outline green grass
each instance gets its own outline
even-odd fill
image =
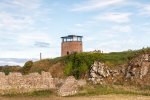
[[[119,95],[117,94],[128,95],[137,95],[150,96],[150,89],[147,88],[147,85],[146,87],[142,87],[142,90],[140,87],[126,86],[120,85],[122,86],[118,85],[113,86],[101,85],[91,85],[89,84],[79,89],[80,90],[78,94],[73,96],[91,96],[104,95],[115,94]],[[56,96],[56,94],[57,96],[56,91],[48,90],[44,90],[40,91],[37,91],[28,93],[24,93],[18,94],[20,93],[14,93],[2,95],[2,96],[7,97],[45,97]]]
[[[150,86],[146,86],[139,88],[142,90],[146,90],[144,91],[149,90],[150,92]]]
[[[15,93],[5,94],[1,96],[10,97],[25,97],[23,96],[31,97],[35,97],[33,96],[38,97],[38,96],[41,97],[47,97],[55,94],[50,90],[40,90],[42,91],[37,91],[26,93]]]
[[[105,86],[99,85],[91,86],[89,85],[85,87],[79,90],[81,91],[76,95],[79,96],[88,96],[103,95],[116,94],[131,95],[137,95],[150,96],[150,91],[139,90],[141,89],[139,88],[134,89],[132,88],[130,89],[116,88],[112,86]]]

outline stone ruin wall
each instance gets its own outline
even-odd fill
[[[23,93],[37,91],[42,90],[53,89],[55,88],[55,84],[54,80],[49,72],[42,72],[41,75],[37,73],[31,73],[28,75],[22,75],[21,73],[15,72],[11,73],[8,75],[6,75],[2,72],[0,72],[0,94],[15,93]]]

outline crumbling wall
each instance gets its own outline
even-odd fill
[[[40,90],[52,89],[55,88],[55,84],[54,80],[49,72],[42,72],[41,75],[37,73],[31,73],[28,75],[23,75],[20,73],[14,72],[16,73],[11,73],[8,75],[6,75],[2,72],[0,72],[0,94],[13,93],[22,93],[35,91]]]

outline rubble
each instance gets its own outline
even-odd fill
[[[58,91],[58,95],[63,96],[75,95],[78,91],[78,86],[77,81],[73,76],[69,76],[65,81],[63,85],[62,85]]]
[[[61,96],[69,96],[77,94],[79,90],[79,87],[82,87],[86,85],[86,83],[87,85],[86,80],[80,79],[81,80],[77,80],[73,77],[75,76],[71,76],[67,77],[67,78],[62,85],[58,90],[58,95]]]

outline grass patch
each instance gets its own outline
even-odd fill
[[[33,96],[38,97],[38,96],[41,97],[47,97],[55,94],[50,90],[39,90],[41,91],[37,91],[26,93],[15,93],[5,94],[1,96],[8,97],[25,97],[23,96],[31,97],[35,97]]]
[[[115,88],[118,87],[118,86],[105,86],[99,85],[91,86],[93,85],[89,85],[85,87],[80,89],[80,92],[76,95],[79,96],[88,96],[103,95],[116,94],[131,95],[137,95],[150,96],[150,91],[139,90],[141,89],[139,88],[135,88],[135,89],[128,87],[128,89],[124,89],[127,87],[121,86],[121,87],[119,86],[119,88]]]
[[[150,86],[145,86],[140,88],[142,89],[140,90],[149,90],[150,92]]]

